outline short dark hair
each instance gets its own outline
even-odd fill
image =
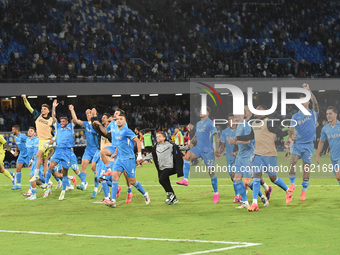
[[[136,127],[134,128],[138,131],[140,131],[140,127]]]
[[[102,116],[106,116],[108,118],[112,117],[110,116],[112,115],[106,112],[102,114],[104,115]]]
[[[35,127],[31,126],[27,129],[31,129],[34,130],[35,133],[36,131]]]
[[[338,114],[338,112],[337,108],[333,106],[329,106],[327,109],[327,110],[331,110],[336,114]]]
[[[125,117],[125,111],[119,108],[118,108],[116,109],[115,110],[115,111],[119,111],[120,112],[120,116],[119,114],[120,117],[122,113]]]
[[[66,116],[62,116],[61,118],[60,116],[60,121],[62,119],[66,119],[68,122],[68,118]]]
[[[18,125],[13,125],[12,128],[14,128],[20,131],[20,126]]]
[[[124,117],[126,120],[126,115],[124,113],[120,112],[121,113],[117,116]]]
[[[229,113],[227,117],[229,118],[230,117],[234,117],[234,114],[233,113]]]
[[[41,108],[42,107],[44,107],[48,108],[49,111],[50,109],[50,108],[48,104],[42,104]]]
[[[165,132],[161,131],[158,131],[157,134],[161,134],[164,138],[167,138],[167,134],[166,136]]]

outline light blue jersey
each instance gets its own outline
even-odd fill
[[[249,143],[251,144],[238,144],[238,157],[249,156],[247,155],[253,154],[254,148],[254,140],[253,140]],[[244,119],[243,123],[238,125],[236,129],[236,136],[238,136],[249,135],[251,132],[251,128],[245,120]]]
[[[73,134],[74,124],[72,123],[67,124],[65,127],[62,127],[59,122],[56,122],[55,126],[56,132],[56,139],[57,147],[60,148],[73,148],[74,146],[74,138]]]
[[[36,155],[39,149],[39,140],[38,137],[35,141],[34,139],[34,154],[36,160]]]
[[[128,126],[125,126],[120,129],[121,130],[117,129],[115,133],[111,133],[112,137],[115,141],[115,145],[118,149],[119,155],[119,159],[121,160],[125,160],[133,158],[134,160],[135,156],[134,151],[132,145],[131,147],[131,143],[133,143],[132,139],[136,138],[136,134],[130,129],[126,127]]]
[[[330,148],[331,158],[332,161],[340,161],[340,121],[337,120],[336,124],[333,128],[330,124],[325,125],[322,129],[321,134],[321,136],[320,140],[323,141],[328,140]]]
[[[99,149],[99,143],[98,134],[93,128],[91,124],[90,125],[88,121],[83,121],[83,123],[85,130],[85,135],[87,144],[86,147],[90,149]]]
[[[234,147],[234,145],[229,144],[227,140],[228,138],[232,139],[236,137],[236,129],[233,130],[229,127],[225,129],[222,132],[221,138],[221,142],[224,142],[226,145],[226,159],[228,164],[232,161],[233,163],[235,158],[232,155]]]
[[[20,152],[20,156],[25,157],[27,157],[27,152],[26,141],[28,137],[25,135],[21,133],[19,133],[18,136],[14,136],[15,140],[15,142]]]
[[[31,138],[27,138],[26,143],[28,158],[31,159],[34,157],[32,156],[36,154],[34,152],[35,150],[34,145],[35,147],[36,140],[37,140],[39,139],[35,136],[34,136],[30,139]]]
[[[291,122],[291,126],[292,125],[298,124],[295,126],[296,131],[296,135],[297,139],[294,143],[309,143],[316,139],[316,122],[318,118],[319,113],[316,113],[312,108],[308,111],[312,114],[310,115],[305,115],[300,111],[296,113],[292,116],[292,120],[296,120]]]
[[[202,121],[197,122],[196,127],[196,131],[197,143],[196,147],[200,149],[200,151],[205,152],[203,153],[210,152],[214,152],[213,143],[213,135],[218,132],[217,131],[213,124],[213,121],[208,118],[206,120],[202,122]]]

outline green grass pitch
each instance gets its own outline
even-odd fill
[[[111,208],[95,203],[102,199],[103,193],[99,194],[96,199],[90,199],[93,189],[93,173],[89,168],[87,178],[91,183],[85,192],[77,190],[67,191],[64,201],[58,201],[60,191],[53,188],[53,194],[44,200],[41,195],[42,190],[38,188],[38,199],[34,201],[26,201],[22,194],[28,190],[28,169],[23,169],[23,189],[12,192],[10,182],[4,175],[0,175],[0,254],[110,254],[200,254],[204,252],[213,254],[338,254],[338,232],[340,220],[340,186],[331,172],[324,173],[316,168],[312,173],[306,201],[299,201],[301,189],[301,175],[298,170],[297,186],[290,205],[285,205],[285,193],[275,185],[269,207],[265,208],[261,204],[258,212],[249,213],[245,210],[236,210],[233,202],[233,189],[227,173],[219,173],[219,181],[220,203],[212,204],[213,192],[207,172],[204,178],[191,178],[188,188],[174,184],[177,179],[173,175],[172,182],[179,201],[174,207],[164,203],[166,196],[157,179],[157,173],[153,164],[147,164],[137,170],[137,178],[150,194],[151,204],[146,206],[142,196],[133,188],[134,195],[131,204],[125,204],[126,192],[125,185],[117,202],[117,208]],[[279,165],[289,165],[289,159],[283,159],[283,154],[279,153]],[[329,164],[329,156],[323,156],[321,164]],[[286,183],[289,184],[288,173],[280,173]],[[217,162],[222,166],[226,160],[222,156]],[[126,180],[122,177],[119,184],[124,185]],[[265,181],[271,185],[269,178],[265,174]],[[137,237],[128,240],[122,237]],[[260,245],[252,246],[246,244],[255,243]],[[197,242],[202,241],[220,241],[218,242]],[[34,234],[25,231],[40,232]],[[7,231],[23,231],[13,233]],[[248,199],[252,196],[250,191]]]

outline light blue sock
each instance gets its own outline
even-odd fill
[[[254,178],[252,183],[253,189],[253,199],[257,199],[259,195],[260,197],[262,196],[262,192],[260,191],[261,183],[260,185],[261,178]],[[261,196],[260,194],[261,192]]]
[[[132,190],[131,186],[129,187],[127,187],[127,193],[130,194],[132,193]]]
[[[67,176],[63,176],[62,181],[62,190],[65,191],[66,191],[67,183],[69,183],[68,180]]]
[[[237,188],[235,184],[235,181],[233,181],[233,185],[235,193],[235,196],[239,195],[238,194]]]
[[[107,183],[104,179],[102,182],[101,180],[102,189],[104,193],[104,197],[109,197],[109,188]]]
[[[36,195],[37,191],[36,188],[33,188],[31,189],[32,195]]]
[[[17,185],[21,185],[21,172],[18,172],[16,173]]]
[[[45,182],[46,183],[48,183],[50,180],[52,174],[52,170],[50,170],[48,169],[46,173]]]
[[[96,176],[94,179],[95,188],[98,188],[99,184],[98,178]]]
[[[111,193],[111,197],[112,199],[116,199],[116,197],[118,189],[118,181],[112,181]]]
[[[14,173],[8,170],[7,170],[13,177],[14,175]]]
[[[340,187],[340,180],[338,180],[339,184]]]
[[[248,186],[253,192],[254,195],[254,189],[253,191],[254,183],[252,180]],[[260,197],[262,197],[263,194],[259,188],[258,195]],[[255,181],[255,177],[253,180]]]
[[[79,174],[80,180],[81,178],[81,183],[86,183],[86,177],[87,173],[82,172]]]
[[[218,192],[218,183],[217,176],[214,174],[215,175],[211,176],[211,184],[212,182],[213,189],[215,193]]]
[[[71,186],[69,179],[67,177],[67,187]]]
[[[140,184],[137,180],[133,186],[138,190],[138,191],[144,195],[146,193],[144,189],[141,184]]]
[[[55,179],[58,183],[60,180],[61,179],[54,176]]]
[[[304,181],[302,183],[302,191],[307,191],[307,189],[309,185],[309,179],[304,179]]]
[[[39,175],[39,180],[44,183],[45,183],[45,178],[43,172],[40,172]]]
[[[277,177],[277,178],[274,182],[275,184],[279,186],[279,187],[285,191],[289,190],[288,189],[288,187],[281,178]]]
[[[294,174],[289,174],[290,183],[295,185],[295,181],[296,175]]]
[[[187,179],[188,179],[190,168],[190,161],[186,160],[184,160],[183,170],[184,178]]]
[[[241,196],[242,197],[242,201],[244,202],[248,201],[247,199],[245,187],[242,181],[243,180],[241,180],[235,181],[235,184],[237,188],[237,190]]]
[[[106,180],[108,186],[111,187],[112,187],[112,182],[108,180]]]

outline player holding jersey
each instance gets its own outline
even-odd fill
[[[316,138],[316,123],[318,118],[319,112],[319,108],[318,103],[308,84],[304,84],[301,86],[311,93],[311,101],[313,105],[313,109],[309,109],[309,101],[303,104],[302,105],[308,110],[311,115],[305,115],[300,111],[292,116],[292,126],[296,124],[295,128],[290,126],[289,134],[294,142],[292,146],[290,165],[290,172],[289,176],[291,183],[289,189],[293,192],[295,189],[295,182],[296,164],[300,157],[303,161],[303,168],[304,172],[303,175],[302,190],[300,200],[303,201],[306,199],[306,192],[309,185],[309,179],[310,175],[309,166],[312,161],[314,149],[314,144],[313,142]],[[294,134],[296,129],[296,135]]]
[[[327,108],[326,117],[329,123],[322,128],[320,140],[318,146],[317,156],[316,160],[318,164],[320,160],[321,151],[322,152],[325,141],[328,140],[330,148],[331,160],[333,171],[340,185],[340,121],[337,121],[338,111],[335,107],[331,106]]]
[[[27,152],[26,141],[28,137],[20,132],[20,128],[17,124],[12,127],[12,132],[14,136],[16,145],[16,148],[14,154],[13,154],[15,157],[18,156],[16,166],[16,175],[17,181],[16,185],[13,186],[12,190],[22,189],[21,188],[21,171],[24,166],[28,166],[29,164],[30,159],[28,156]]]
[[[218,182],[217,177],[214,170],[215,156],[220,156],[219,149],[219,139],[217,131],[212,121],[209,117],[211,111],[208,106],[206,114],[200,113],[201,120],[197,123],[196,128],[196,132],[195,137],[192,139],[193,141],[197,140],[197,145],[193,148],[189,150],[186,154],[184,158],[184,165],[183,169],[184,177],[181,181],[176,182],[177,184],[182,185],[188,186],[188,179],[190,168],[190,161],[197,158],[202,157],[206,166],[207,166],[213,189],[214,192],[213,203],[218,203],[219,199],[218,186]],[[216,151],[214,151],[213,140],[215,136],[215,145]]]

